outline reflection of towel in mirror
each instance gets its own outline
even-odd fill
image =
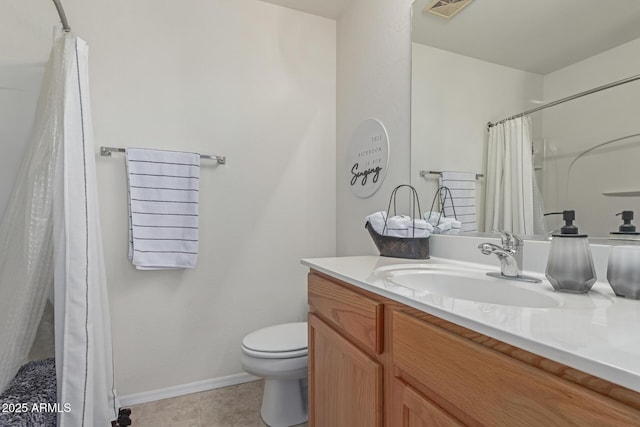
[[[476,174],[471,172],[463,172],[443,171],[440,180],[440,185],[449,189],[450,193],[446,192],[446,199],[443,208],[445,217],[454,217],[462,223],[461,228],[461,232],[473,232],[477,231],[476,218]]]
[[[383,210],[370,215],[365,220],[370,223],[375,231],[379,234],[387,236],[407,238],[418,237],[429,237],[433,230],[433,226],[426,221],[421,219],[414,219],[410,216],[400,215],[387,218],[387,213]]]
[[[454,218],[452,217],[444,217],[441,213],[437,212],[425,212],[423,218],[434,227],[433,233],[438,234],[442,232],[452,230],[459,231],[461,227],[462,223]]]

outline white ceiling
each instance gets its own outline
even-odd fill
[[[352,0],[263,0],[263,1],[308,13],[332,19],[337,20],[345,8]]]
[[[416,42],[514,68],[542,74],[546,74],[640,37],[640,0],[475,0],[449,20],[422,11],[431,0],[415,0],[413,38]],[[352,0],[262,0],[275,4],[337,20]]]
[[[541,74],[546,74],[640,37],[640,1],[636,0],[474,0],[450,20],[422,11],[430,0],[416,0],[414,4],[414,17],[413,40],[420,43],[506,66]]]

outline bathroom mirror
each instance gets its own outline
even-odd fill
[[[431,200],[437,189],[440,176],[429,172],[460,171],[486,175],[488,142],[487,122],[496,122],[547,103],[633,76],[640,75],[640,3],[636,0],[615,0],[615,6],[594,0],[538,0],[534,2],[523,0],[444,1],[416,0],[413,6],[411,157],[411,182],[424,200]],[[580,231],[595,237],[619,237],[609,234],[623,224],[619,212],[630,210],[635,212],[634,224],[640,221],[640,79],[622,85],[575,99],[530,115],[535,181],[540,191],[545,213],[573,208]],[[479,231],[487,231],[484,226],[485,176],[476,180],[476,212]],[[424,10],[431,5],[443,7],[449,3],[467,5],[448,19]],[[560,217],[546,217],[540,237],[560,227]]]

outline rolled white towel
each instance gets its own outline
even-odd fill
[[[366,217],[366,222],[370,223],[375,231],[379,234],[387,236],[404,238],[421,237],[428,237],[434,232],[434,227],[426,221],[421,219],[414,219],[410,216],[402,215],[392,216],[387,219],[387,215],[386,211],[378,211]],[[386,228],[385,226],[386,219]]]
[[[409,229],[407,222],[408,217],[400,215],[398,216],[388,217],[386,229],[384,235],[388,236],[405,238],[410,236],[408,235]]]
[[[428,237],[432,234],[433,230],[433,226],[425,220],[419,219],[414,219],[416,220],[411,219],[408,223],[408,237]]]
[[[385,222],[387,217],[387,211],[379,211],[374,213],[367,216],[365,220],[365,226],[367,222],[371,224],[373,228],[377,233],[382,235],[385,226]]]
[[[433,226],[424,220],[419,219],[415,219],[409,216],[403,215],[399,215],[388,218],[386,232],[385,235],[389,236],[407,238],[429,237],[433,230]]]
[[[449,231],[451,228],[451,223],[449,222],[441,222],[440,224],[434,227],[434,230],[437,230],[436,233],[441,233],[447,231]]]
[[[447,217],[443,216],[438,212],[425,212],[423,216],[429,223],[435,227],[437,227],[443,224],[449,224],[446,226],[438,228],[439,231],[447,231],[450,229],[460,229],[462,224],[461,222],[452,217]]]
[[[461,222],[456,220],[456,219],[449,217],[445,217],[441,218],[441,223],[444,223],[449,224],[451,229],[460,229],[462,224]]]
[[[439,212],[435,212],[429,211],[423,214],[423,218],[434,227],[440,222],[441,222],[441,216],[442,216]]]

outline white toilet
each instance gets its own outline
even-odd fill
[[[245,336],[242,343],[242,365],[245,371],[253,375],[264,378],[265,384],[261,410],[261,415],[264,422],[271,427],[288,427],[306,422],[308,418],[307,409],[307,375],[308,371],[307,330],[307,322],[298,322],[270,326],[251,333]]]

